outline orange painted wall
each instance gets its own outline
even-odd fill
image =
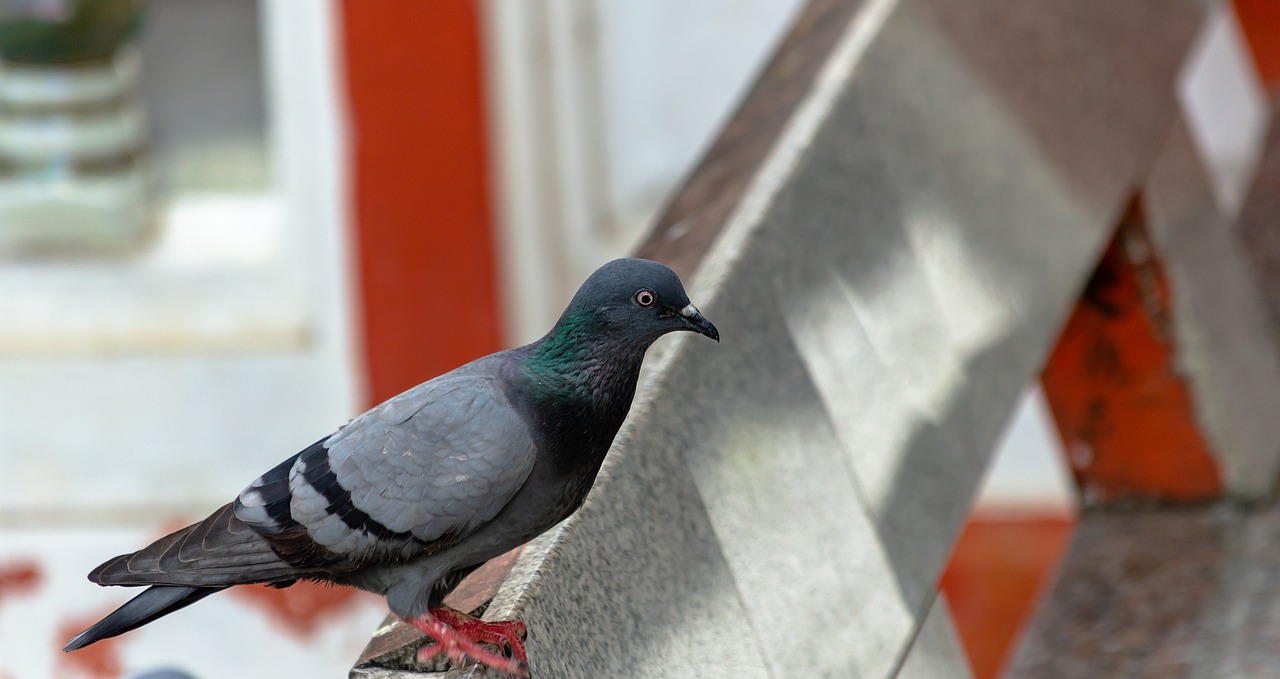
[[[471,0],[346,0],[341,7],[350,124],[353,216],[363,323],[363,338],[370,401],[378,402],[424,380],[499,348],[500,324],[490,192],[478,2]]]
[[[1073,472],[1085,498],[1092,501],[1147,500],[1194,502],[1215,499],[1221,495],[1221,480],[1216,461],[1196,419],[1189,389],[1179,369],[1172,331],[1170,285],[1157,252],[1147,233],[1140,202],[1134,201],[1068,321],[1042,373],[1042,383]]]
[[[1260,79],[1273,96],[1280,96],[1280,0],[1234,0],[1234,7],[1258,70]]]
[[[1023,515],[978,514],[965,526],[941,580],[940,588],[950,608],[955,626],[976,679],[996,679],[1007,662],[1023,629],[1052,580],[1057,565],[1064,555],[1074,528],[1074,518],[1060,514],[1031,512]]]

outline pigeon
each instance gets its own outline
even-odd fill
[[[454,664],[469,660],[518,677],[528,672],[521,621],[484,621],[443,606],[444,597],[479,565],[534,538],[572,514],[583,503],[632,402],[643,357],[652,342],[672,331],[693,331],[719,342],[718,329],[690,302],[678,276],[663,264],[641,259],[617,259],[602,266],[585,281],[549,333],[533,343],[483,357],[389,399],[266,472],[206,519],[167,535],[143,549],[108,560],[88,574],[91,582],[105,586],[148,587],[116,610],[69,641],[64,650],[73,651],[132,630],[229,587],[258,584],[284,588],[302,579],[349,586],[384,595],[392,613],[432,638],[416,655],[421,663],[445,654]]]

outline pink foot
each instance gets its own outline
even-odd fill
[[[454,664],[461,664],[469,657],[489,668],[498,670],[514,676],[526,677],[527,663],[523,641],[526,635],[525,625],[518,621],[485,622],[450,608],[430,609],[427,615],[405,621],[420,629],[435,641],[419,649],[416,660],[421,664],[444,653]],[[509,652],[509,656],[483,649],[479,644],[491,644]]]

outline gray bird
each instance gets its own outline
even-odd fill
[[[150,586],[65,645],[68,652],[132,630],[233,585],[260,584],[284,588],[301,579],[337,583],[385,595],[391,612],[422,630],[436,642],[419,651],[420,662],[444,653],[457,663],[467,657],[511,674],[525,673],[524,626],[518,621],[484,622],[442,606],[443,598],[474,568],[548,530],[580,507],[630,406],[645,351],[656,339],[672,331],[693,331],[719,341],[718,331],[690,302],[678,277],[664,265],[641,259],[617,259],[588,277],[548,335],[531,344],[486,356],[391,398],[257,478],[233,501],[200,522],[177,531],[136,552],[110,559],[88,575],[98,585]],[[479,644],[493,644],[511,655],[486,650]]]

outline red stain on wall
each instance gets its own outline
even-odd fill
[[[950,608],[958,635],[966,652],[975,679],[994,679],[999,676],[1025,626],[1051,581],[1057,565],[1062,559],[1074,528],[1075,519],[1065,514],[977,515],[964,528],[941,579],[940,587]]]
[[[227,594],[267,614],[270,619],[295,638],[305,638],[314,635],[321,625],[351,609],[362,601],[379,601],[379,597],[353,588],[332,586],[303,581],[282,590],[265,586],[242,586],[229,589]]]
[[[500,324],[490,202],[483,72],[478,9],[476,0],[349,0],[341,4],[352,143],[352,185],[369,396],[376,403],[411,386],[499,348]]]
[[[1069,463],[1086,500],[1106,502],[1127,499],[1155,499],[1177,501],[1203,501],[1221,496],[1221,482],[1216,460],[1199,428],[1188,386],[1179,371],[1171,326],[1171,291],[1165,272],[1146,230],[1140,202],[1135,200],[1065,327],[1041,375],[1044,390],[1067,453]]]
[[[0,605],[8,598],[31,593],[38,587],[42,579],[42,573],[38,563],[33,560],[23,559],[0,565]]]
[[[106,639],[82,649],[69,653],[61,651],[67,641],[115,610],[116,605],[109,605],[96,612],[75,617],[67,620],[58,625],[53,642],[57,666],[68,670],[61,675],[85,676],[95,679],[116,679],[123,674],[124,668],[119,649],[122,637]]]

